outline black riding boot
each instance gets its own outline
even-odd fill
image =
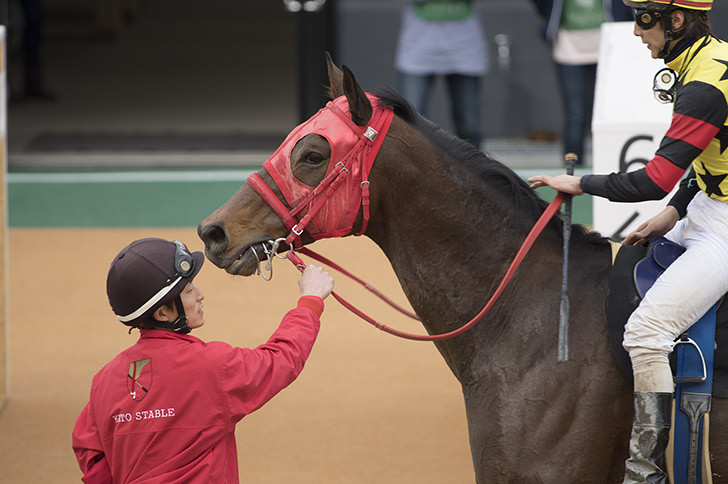
[[[629,447],[630,455],[626,462],[624,484],[646,483],[653,484],[663,484],[668,483],[665,462],[665,452],[669,439],[669,433],[671,425],[673,393],[634,392],[634,414],[633,425]]]

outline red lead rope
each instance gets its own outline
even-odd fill
[[[442,341],[464,333],[473,326],[488,312],[504,290],[522,261],[545,226],[558,210],[564,199],[564,193],[558,192],[555,197],[538,220],[527,236],[498,287],[488,302],[476,316],[458,329],[438,335],[422,335],[409,333],[397,330],[375,320],[361,311],[335,292],[331,292],[335,299],[352,312],[367,322],[379,329],[390,334],[406,339],[420,341]],[[416,316],[400,307],[360,279],[356,278],[328,260],[309,249],[305,248],[298,250],[348,275],[402,312],[416,318]],[[293,250],[289,250],[286,257],[302,272],[306,265]]]

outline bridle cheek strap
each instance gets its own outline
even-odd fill
[[[340,160],[332,159],[333,168],[319,184],[297,200],[286,200],[292,208],[288,207],[263,180],[257,172],[249,176],[247,182],[279,216],[289,231],[286,243],[293,248],[299,248],[303,245],[300,237],[312,221],[316,220],[316,231],[309,230],[309,234],[316,240],[323,238],[338,237],[351,233],[361,206],[362,214],[362,227],[355,235],[365,234],[370,214],[370,196],[368,176],[391,123],[394,112],[389,108],[378,106],[374,107],[370,124],[365,128],[356,125],[348,114],[343,112],[335,103],[341,104],[341,98],[329,103],[315,118],[325,111],[332,113],[346,125],[356,137],[357,141]],[[272,165],[272,159],[282,154],[278,153],[264,163],[264,167],[275,183],[280,186],[280,176],[276,177],[277,171]],[[336,202],[332,203],[333,197],[343,185],[350,192],[348,197],[338,197]],[[307,133],[305,128],[297,130],[297,136],[304,137]],[[278,186],[285,200],[286,193],[291,191]],[[336,140],[332,138],[331,143],[336,147]],[[346,200],[348,206],[344,206],[342,200]],[[377,101],[371,95],[370,100]],[[290,159],[287,167],[290,171]]]
[[[362,214],[363,212],[362,226],[359,232],[354,235],[359,236],[365,234],[368,223],[369,217],[369,207],[370,203],[369,192],[369,180],[365,180],[361,182],[362,196]]]

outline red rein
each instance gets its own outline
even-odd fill
[[[554,216],[563,202],[564,194],[558,191],[555,197],[530,231],[516,255],[500,284],[483,309],[472,319],[458,329],[446,333],[435,335],[422,335],[404,332],[390,327],[373,319],[347,301],[335,292],[332,293],[333,297],[353,313],[382,331],[406,339],[420,341],[442,341],[460,335],[472,327],[490,310],[505,288],[537,238],[550,219]],[[301,248],[299,251],[346,274],[386,301],[401,312],[415,318],[416,316],[400,307],[360,279],[343,270],[342,268],[307,248]],[[301,270],[306,266],[294,251],[290,250],[287,255],[288,259]]]

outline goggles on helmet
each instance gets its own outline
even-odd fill
[[[178,277],[185,278],[193,273],[195,265],[193,257],[185,245],[185,244],[177,240],[172,241],[176,245],[174,265],[176,272],[174,279]]]
[[[661,13],[653,10],[644,9],[640,8],[633,8],[633,13],[635,20],[635,22],[640,29],[644,30],[648,30],[654,27],[661,18]]]

